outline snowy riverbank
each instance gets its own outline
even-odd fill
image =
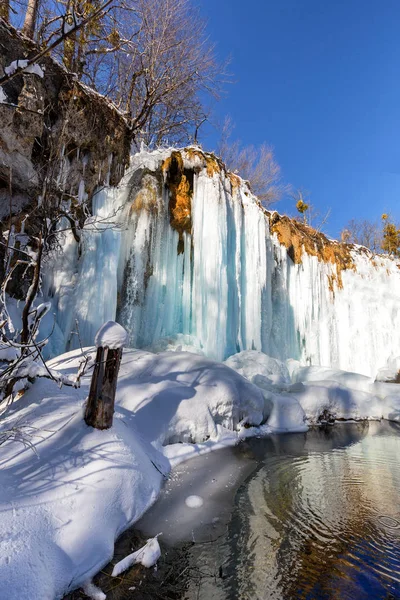
[[[112,557],[115,539],[127,527],[138,520],[155,500],[171,467],[192,456],[235,443],[247,436],[289,431],[305,431],[310,423],[323,419],[388,419],[400,421],[400,387],[394,384],[376,383],[369,377],[315,367],[301,367],[295,360],[284,363],[252,351],[233,356],[224,364],[187,352],[164,352],[159,354],[128,349],[124,354],[118,386],[116,411],[112,430],[98,431],[87,427],[83,419],[83,405],[88,392],[89,377],[85,378],[80,389],[60,388],[50,380],[38,380],[31,388],[2,418],[0,432],[18,426],[35,449],[10,440],[0,448],[0,501],[0,577],[6,600],[52,600],[85,583]],[[75,351],[49,361],[52,367],[66,374],[75,373],[79,364],[80,352]]]

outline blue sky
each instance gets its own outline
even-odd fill
[[[234,76],[235,83],[227,87],[227,94],[215,108],[219,119],[229,114],[235,123],[234,137],[246,144],[260,144],[265,141],[273,145],[285,179],[295,187],[309,190],[312,204],[323,214],[331,207],[331,215],[324,231],[335,237],[351,218],[378,219],[383,212],[389,212],[400,222],[400,0],[274,0],[229,0],[198,0],[199,9],[208,21],[208,31],[220,57],[231,57],[230,70]],[[275,206],[281,212],[294,212],[293,201],[286,200]],[[215,147],[215,133],[211,132],[204,142],[205,146]]]

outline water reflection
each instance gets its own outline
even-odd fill
[[[351,425],[345,424],[300,434],[250,441],[242,450],[258,462],[258,467],[237,492],[235,506],[227,534],[212,544],[193,546],[193,563],[202,567],[191,583],[187,598],[211,599],[329,599],[379,599],[400,598],[400,427],[393,423],[368,422]]]

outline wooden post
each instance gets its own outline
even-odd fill
[[[98,429],[107,429],[111,427],[113,422],[114,406],[118,374],[122,356],[123,346],[126,340],[126,331],[120,326],[113,322],[107,322],[99,331],[96,336],[96,343],[97,349],[96,360],[92,377],[90,389],[85,412],[85,421],[88,425]],[[110,337],[110,330],[112,333]]]

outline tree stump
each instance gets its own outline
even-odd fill
[[[113,322],[109,321],[98,331],[95,341],[97,348],[96,360],[92,377],[90,389],[85,412],[85,421],[88,425],[98,429],[107,429],[112,426],[113,420],[115,397],[118,376],[123,350],[123,346],[126,341],[127,335],[124,329],[119,325]]]

